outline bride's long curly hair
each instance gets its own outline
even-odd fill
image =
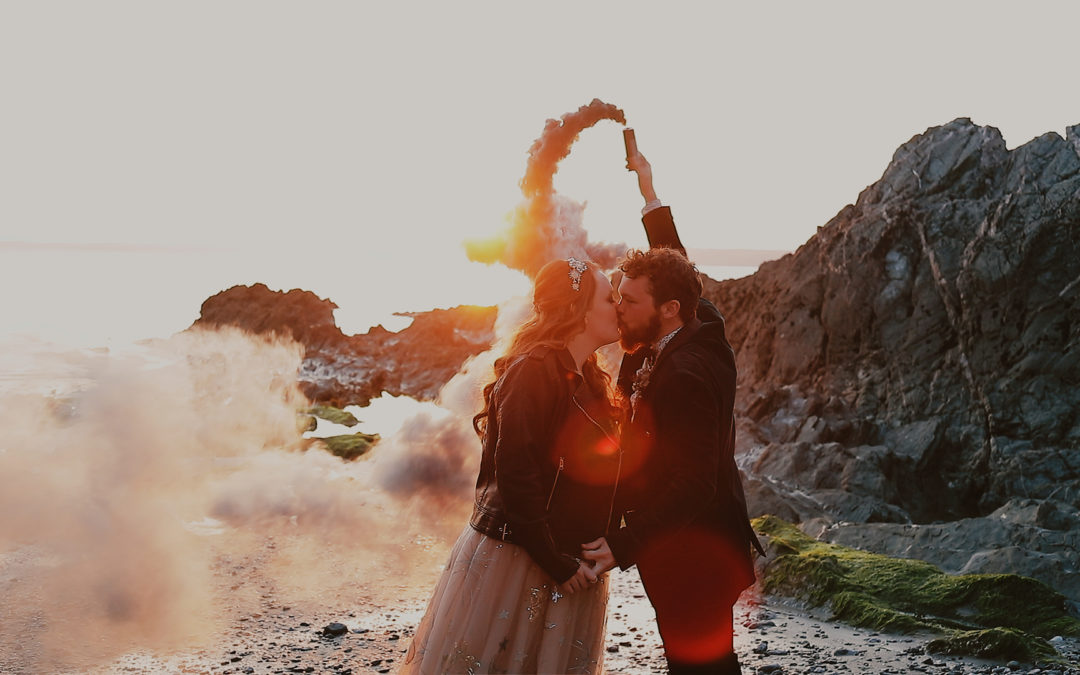
[[[596,271],[598,267],[591,261],[586,261],[588,268],[581,276],[579,290],[574,290],[569,276],[570,268],[567,260],[555,260],[544,265],[538,272],[534,282],[533,297],[534,315],[520,326],[512,337],[507,353],[494,362],[495,378],[483,388],[484,408],[473,419],[474,429],[482,438],[485,432],[490,401],[495,385],[515,358],[530,351],[537,346],[544,345],[558,349],[565,348],[570,339],[585,329],[585,317],[591,306],[597,287]],[[585,382],[595,394],[603,398],[615,410],[610,376],[599,365],[595,351],[582,365],[582,375]]]

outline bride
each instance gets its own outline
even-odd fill
[[[619,339],[614,292],[610,282],[593,263],[572,258],[550,262],[539,271],[533,289],[534,315],[516,331],[507,354],[494,362],[495,379],[484,388],[484,408],[473,420],[483,445],[473,515],[455,544],[399,673],[601,673],[608,588],[606,575],[596,576],[590,564],[579,559],[582,544],[600,538],[612,527],[612,501],[621,465],[616,426],[617,409],[612,400],[609,376],[598,365],[595,350]]]

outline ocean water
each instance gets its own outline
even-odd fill
[[[757,267],[751,266],[734,266],[704,265],[698,264],[698,270],[716,281],[741,278],[753,274],[757,269]]]

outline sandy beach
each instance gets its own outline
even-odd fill
[[[243,582],[261,590],[255,612],[248,603],[243,611],[232,611],[227,628],[221,631],[215,644],[196,650],[166,655],[134,650],[103,666],[66,672],[97,675],[147,673],[212,673],[221,675],[279,673],[335,673],[343,675],[395,672],[427,603],[424,591],[407,586],[392,587],[402,600],[393,604],[374,600],[372,596],[341,597],[338,603],[317,602],[283,605],[271,584],[261,579],[259,567],[234,568]],[[829,621],[822,615],[774,597],[761,597],[751,588],[736,607],[736,647],[745,673],[860,673],[884,675],[906,673],[989,673],[1080,674],[1080,665],[1039,668],[1031,665],[926,654],[925,645],[934,636],[879,633]],[[612,573],[605,661],[606,673],[630,675],[667,672],[652,612],[635,571]],[[1066,639],[1054,644],[1074,664],[1080,664],[1080,639]],[[31,673],[7,659],[4,672]]]

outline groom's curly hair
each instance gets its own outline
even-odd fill
[[[645,251],[631,249],[620,262],[618,267],[627,278],[634,279],[644,276],[649,279],[649,288],[654,300],[654,306],[658,307],[669,300],[678,300],[680,304],[679,316],[686,323],[694,318],[702,291],[700,275],[695,265],[676,249],[670,248],[653,248]]]

